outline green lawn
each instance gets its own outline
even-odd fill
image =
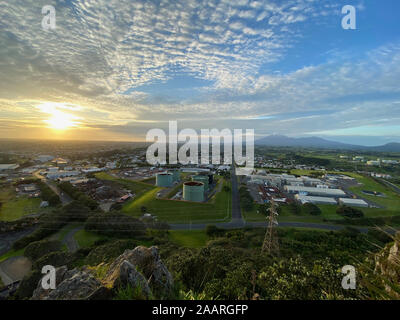
[[[0,208],[0,221],[13,221],[18,219],[25,215],[34,214],[38,211],[41,201],[39,198],[26,198],[28,197],[15,198],[14,196],[10,197],[9,191],[4,191],[6,192],[1,192],[0,201],[2,204]]]
[[[169,235],[172,242],[174,242],[180,246],[184,247],[197,248],[205,246],[208,239],[208,237],[204,230],[194,230],[186,231],[176,230],[172,230],[174,231],[169,231]]]
[[[146,178],[139,181],[140,182],[142,182],[148,184],[155,185],[156,181],[156,178],[154,177],[148,177],[150,178]]]
[[[206,203],[201,203],[181,201],[162,199],[156,199],[156,194],[162,188],[153,188],[138,198],[132,200],[123,207],[122,211],[133,216],[141,216],[141,207],[145,206],[148,212],[157,216],[160,221],[165,221],[173,223],[208,222],[218,222],[229,221],[231,216],[231,191],[227,192],[222,190],[212,197],[212,199]],[[224,185],[230,186],[230,181],[219,181]]]
[[[0,262],[2,262],[9,258],[17,256],[22,256],[24,254],[25,248],[15,251],[16,250],[11,250],[1,256],[0,257]]]
[[[74,236],[75,239],[80,247],[89,247],[93,245],[97,240],[104,238],[103,236],[90,232],[83,230],[79,230],[81,231],[76,232]]]
[[[106,180],[115,182],[121,185],[135,193],[135,199],[139,197],[148,191],[153,189],[156,188],[155,186],[150,184],[138,181],[129,180],[116,177],[104,172],[100,172],[95,174],[95,178],[102,180]]]

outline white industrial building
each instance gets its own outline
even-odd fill
[[[56,172],[52,172],[47,174],[47,178],[53,180],[55,180],[66,177],[76,176],[80,175],[80,172],[78,171],[58,171]]]
[[[339,204],[342,205],[350,206],[365,207],[369,207],[368,203],[365,201],[361,199],[343,198],[339,198]]]
[[[17,164],[0,164],[0,171],[9,171],[17,169],[20,166]]]
[[[329,204],[336,205],[337,203],[335,199],[334,198],[326,197],[312,196],[308,196],[297,194],[295,195],[295,199],[302,203],[303,204],[307,203],[320,204]]]
[[[42,155],[38,156],[35,160],[40,161],[38,162],[44,163],[50,161],[51,161],[55,158],[53,156],[49,155]]]
[[[314,187],[294,186],[286,185],[284,188],[286,192],[294,194],[299,193],[309,195],[319,196],[332,197],[344,197],[347,195],[346,194],[343,190],[339,189],[319,188]]]

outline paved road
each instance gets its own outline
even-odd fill
[[[6,253],[10,250],[13,243],[23,237],[28,235],[33,232],[37,228],[33,227],[22,231],[12,232],[11,232],[0,234],[0,256]]]
[[[236,173],[236,168],[233,162],[231,173],[231,178],[232,200],[232,221],[228,224],[231,224],[236,227],[238,225],[244,226],[244,221],[242,217],[240,204],[238,188],[238,185]]]
[[[381,180],[382,182],[394,190],[395,192],[400,194],[400,188],[394,184],[386,180],[382,179]]]
[[[239,221],[235,222],[232,221],[227,223],[218,223],[186,224],[170,224],[171,230],[200,230],[205,229],[207,225],[211,224],[223,229],[236,229],[245,227],[264,228],[267,226],[267,222],[243,222]],[[307,228],[314,229],[319,229],[331,231],[337,231],[341,230],[345,228],[345,226],[333,225],[312,223],[292,222],[279,222],[279,227]],[[353,227],[364,233],[368,232],[368,228],[362,227]]]
[[[59,196],[63,206],[64,206],[72,202],[74,200],[66,194],[67,193],[61,191],[55,184],[44,177],[45,176],[40,175],[40,172],[38,171],[34,173],[34,175],[48,186]]]
[[[74,252],[78,250],[79,248],[79,246],[77,242],[74,237],[75,233],[83,229],[83,226],[78,226],[80,227],[77,227],[68,232],[66,236],[64,238],[62,242],[64,244],[65,244],[70,252]]]

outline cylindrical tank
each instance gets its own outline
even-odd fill
[[[183,199],[187,201],[191,201],[200,202],[204,201],[204,183],[195,181],[188,181],[190,182],[185,182],[183,185]]]
[[[204,190],[205,192],[208,191],[209,185],[209,177],[206,175],[196,175],[192,177],[192,181],[202,182],[204,185]]]
[[[181,181],[180,180],[180,173],[179,169],[172,169],[168,170],[168,173],[171,173],[173,177],[173,182]]]
[[[171,187],[173,183],[173,178],[172,174],[168,173],[158,173],[156,176],[156,185],[159,187]]]

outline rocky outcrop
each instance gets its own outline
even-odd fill
[[[39,281],[37,289],[33,292],[32,300],[71,300],[88,299],[97,291],[102,287],[101,283],[89,272],[85,270],[77,270],[79,269],[68,270],[66,266],[64,266],[56,269],[56,289],[52,290],[51,289],[47,290],[43,289],[41,284],[42,280]]]
[[[161,260],[158,252],[158,248],[156,247],[147,248],[142,246],[139,246],[132,250],[127,250],[121,255],[111,264],[103,282],[108,287],[115,287],[117,279],[121,280],[121,266],[128,268],[126,262],[135,267],[136,272],[141,272],[146,280],[149,286],[158,297],[168,297],[171,295],[173,288],[173,279],[171,274]],[[134,271],[129,269],[132,276],[134,275]]]
[[[400,282],[400,233],[397,233],[393,243],[386,245],[384,249],[380,253],[375,256],[375,273],[379,274],[384,286],[387,293],[391,296],[396,299],[400,299],[400,294],[392,289],[391,284],[398,286]]]
[[[97,275],[89,268],[68,270],[66,266],[61,267],[56,269],[56,289],[52,290],[43,290],[40,280],[36,289],[33,294],[32,299],[37,300],[73,300],[82,299],[86,300],[99,299],[108,299],[117,291],[129,286],[133,291],[135,299],[166,298],[170,297],[173,291],[173,280],[172,276],[159,257],[158,249],[155,247],[148,248],[140,246],[132,250],[127,250],[109,265],[101,265],[100,268],[106,268],[106,273],[102,276]]]

